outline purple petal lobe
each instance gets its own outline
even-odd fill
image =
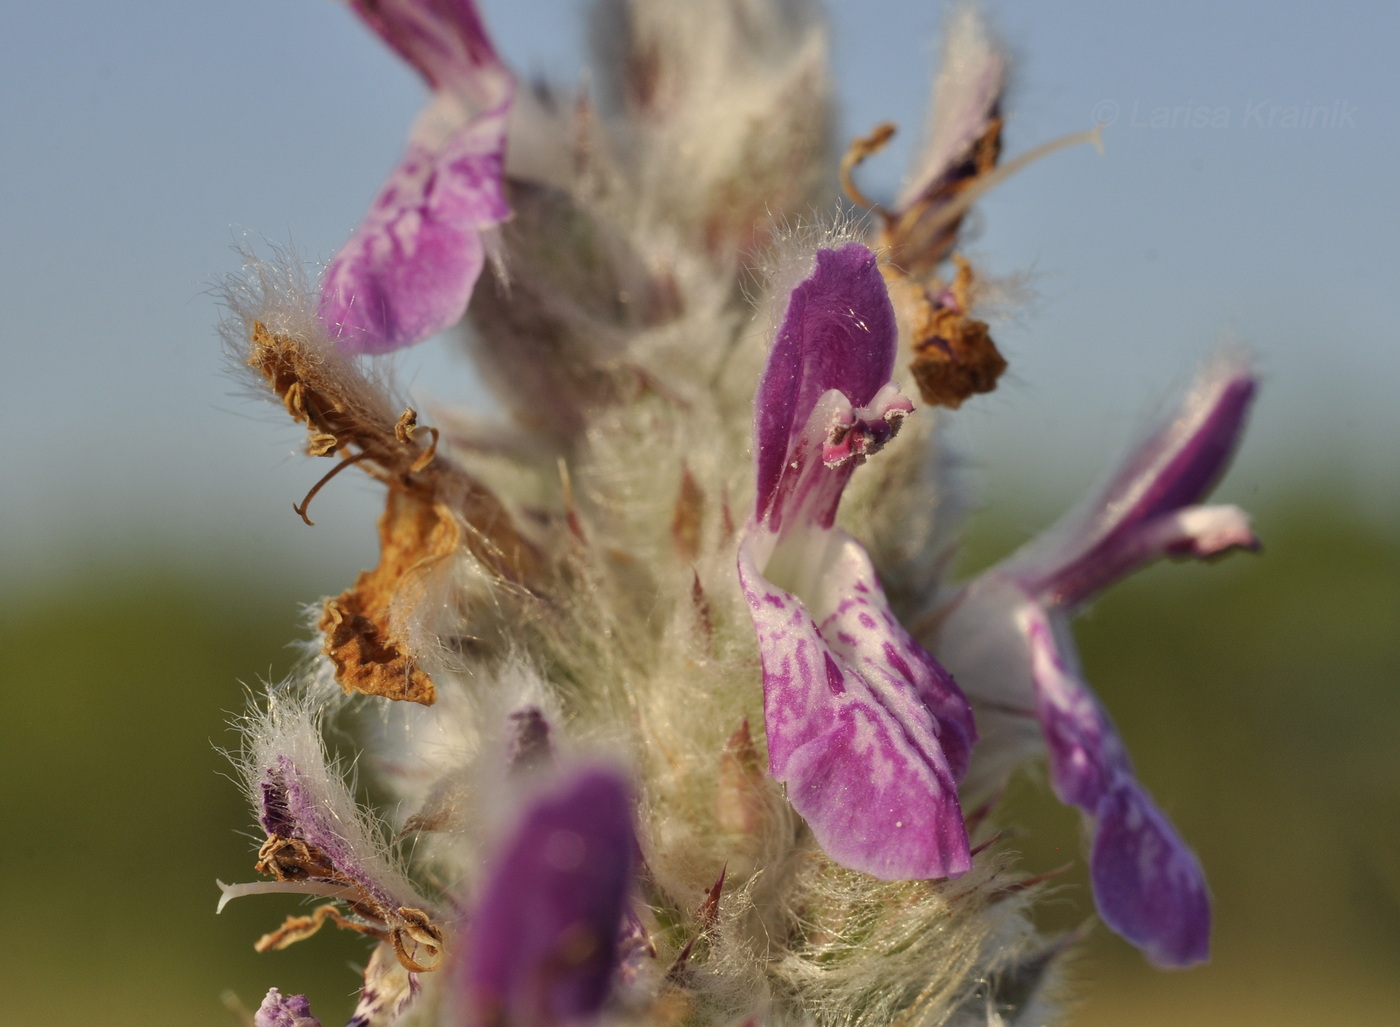
[[[761,528],[752,530],[741,545],[739,571],[757,631],[764,682],[766,727],[771,773],[788,786],[788,799],[809,824],[823,850],[838,863],[886,880],[940,878],[962,873],[971,867],[969,849],[956,789],[976,735],[966,701],[949,675],[906,633],[891,614],[866,553],[853,538],[832,530],[821,570],[815,574],[808,604],[771,583],[758,568],[755,551],[774,542]]]
[[[1200,864],[1155,804],[1133,780],[1124,777],[1103,798],[1098,805],[1091,868],[1095,899],[1102,918],[1112,929],[1141,948],[1153,963],[1165,967],[1184,967],[1208,960],[1211,917],[1209,898]]]
[[[893,310],[875,256],[861,244],[851,243],[836,250],[818,250],[814,272],[793,290],[755,399],[755,447],[757,466],[757,508],[760,519],[771,518],[776,529],[783,513],[773,509],[782,485],[787,492],[796,475],[789,465],[821,397],[833,389],[846,398],[849,407],[866,407],[889,381],[894,365],[897,335]]]
[[[1068,640],[1056,641],[1049,617],[1038,606],[1028,604],[1021,615],[1030,649],[1037,710],[1048,749],[1052,781],[1061,799],[1086,811],[1093,819],[1092,879],[1096,904],[1106,924],[1142,949],[1151,961],[1162,966],[1188,966],[1208,958],[1210,919],[1209,900],[1201,867],[1193,854],[1135,779],[1119,734],[1072,666],[1072,647]]]
[[[538,1027],[589,1020],[597,1014],[608,995],[610,979],[617,964],[618,939],[631,878],[635,842],[628,789],[614,772],[582,770],[533,802],[499,854],[466,930],[464,957],[459,970],[459,992],[465,996],[461,1022],[467,1025],[528,1024]]]
[[[352,6],[361,19],[424,78],[430,88],[468,91],[482,108],[501,97],[502,83],[508,88],[510,79],[489,40],[474,0],[354,0]]]
[[[464,0],[361,0],[354,5],[359,16],[423,75],[434,91],[434,98],[413,129],[406,153],[385,182],[360,227],[332,261],[324,277],[318,313],[326,330],[351,352],[376,353],[406,346],[453,325],[462,317],[486,256],[482,233],[510,216],[502,185],[507,121],[515,86],[487,39],[474,3]]]
[[[1021,612],[1021,622],[1029,649],[1036,710],[1045,737],[1053,785],[1062,801],[1093,813],[1112,779],[1132,773],[1127,754],[1113,725],[1073,665],[1073,645],[1068,638],[1057,638],[1049,615],[1037,605],[1027,604]]]
[[[1237,511],[1232,519],[1219,508],[1212,518],[1197,513],[1175,523],[1162,519],[1181,514],[1206,495],[1223,472],[1241,436],[1257,383],[1242,364],[1219,362],[1200,377],[1170,420],[1132,452],[1099,497],[1048,532],[1044,540],[1007,565],[1033,593],[1043,594],[1048,602],[1069,607],[1079,604],[1112,581],[1148,561],[1166,555],[1210,555],[1234,547],[1255,545],[1246,520]]]
[[[254,1016],[253,1027],[321,1027],[320,1020],[311,1015],[309,1003],[306,997],[302,995],[283,997],[277,988],[272,988],[267,994]]]
[[[414,143],[379,193],[359,229],[327,267],[318,314],[327,331],[352,352],[384,352],[417,342],[456,323],[463,315],[486,256],[481,231],[509,217],[502,187],[504,136],[475,123],[456,133],[436,152]]]

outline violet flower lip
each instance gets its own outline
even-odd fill
[[[876,259],[867,248],[853,242],[837,250],[818,250],[814,273],[794,289],[755,399],[756,510],[739,548],[739,574],[759,639],[770,769],[827,853],[839,863],[884,879],[948,877],[968,871],[972,863],[956,790],[976,734],[965,700],[950,676],[905,632],[891,613],[868,557],[857,541],[832,526],[842,492],[856,465],[890,438],[913,405],[890,384],[896,341],[893,315]]]
[[[486,232],[510,216],[503,185],[507,125],[515,88],[513,77],[497,57],[472,0],[356,0],[351,7],[385,42],[418,71],[432,90],[432,99],[412,129],[405,154],[385,182],[359,228],[330,263],[324,276],[318,314],[328,333],[353,353],[380,353],[411,345],[460,321],[487,256]]]
[[[974,696],[1033,711],[1043,734],[1053,785],[1062,802],[1081,808],[1093,825],[1091,872],[1097,906],[1105,922],[1162,966],[1188,966],[1208,957],[1211,914],[1204,874],[1195,856],[1138,782],[1120,736],[1080,673],[1067,619],[1073,610],[1118,578],[1161,557],[1208,558],[1258,545],[1246,515],[1236,507],[1197,505],[1221,475],[1240,439],[1257,383],[1247,365],[1224,356],[1203,372],[1165,424],[1131,451],[1098,495],[1017,553],[976,579],[951,602],[937,648]],[[1020,670],[988,689],[977,648],[999,647],[1001,661],[1022,661]],[[988,625],[1006,625],[993,643]]]

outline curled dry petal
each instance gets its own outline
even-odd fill
[[[882,241],[890,247],[890,260],[918,279],[945,259],[955,246],[966,203],[954,203],[962,192],[995,167],[1000,154],[1001,117],[1000,106],[1006,75],[1006,57],[975,7],[967,4],[950,19],[926,137],[913,170],[889,214]]]
[[[1006,57],[976,7],[967,4],[949,19],[924,142],[913,170],[900,193],[895,206],[895,213],[906,212],[944,187],[972,157],[978,145],[998,117],[1006,76]]]
[[[757,632],[763,673],[770,768],[827,853],[842,864],[884,879],[932,878],[961,873],[971,865],[956,789],[976,734],[966,702],[950,676],[909,636],[891,612],[868,556],[856,540],[832,526],[842,491],[855,466],[892,436],[911,406],[890,381],[896,344],[893,314],[875,258],[863,245],[851,244],[818,252],[814,273],[793,291],[755,400],[756,511],[739,549],[739,572]]]
[[[319,316],[330,334],[352,352],[382,352],[406,346],[452,325],[462,317],[487,255],[483,233],[511,216],[502,187],[508,115],[514,93],[514,80],[496,56],[472,0],[358,0],[353,9],[394,49],[418,71],[433,90],[433,98],[412,129],[405,155],[386,181],[358,230],[330,263],[323,282]]]
[[[465,931],[456,987],[462,999],[460,1023],[474,1027],[504,1024],[542,1026],[582,1022],[594,1017],[606,999],[618,958],[618,942],[631,880],[636,841],[632,823],[630,790],[615,772],[599,769],[579,770],[531,803],[497,856]]]

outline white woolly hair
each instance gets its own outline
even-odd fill
[[[348,852],[353,853],[356,873],[406,905],[424,906],[417,888],[409,881],[387,840],[386,825],[354,798],[354,783],[343,764],[329,756],[321,728],[326,708],[290,682],[268,689],[262,708],[254,708],[240,720],[244,748],[235,758],[256,816],[262,812],[264,775],[284,757],[296,768],[296,784]]]
[[[357,361],[341,350],[329,336],[316,314],[318,294],[311,275],[312,268],[291,248],[267,244],[268,256],[261,257],[248,245],[240,244],[234,248],[242,260],[240,271],[226,275],[213,289],[225,312],[217,327],[233,374],[247,392],[261,399],[281,403],[247,365],[254,326],[260,323],[274,335],[293,339],[319,364],[319,370],[336,384],[337,390],[347,401],[392,423],[403,407],[392,379],[392,363]]]
[[[533,524],[548,574],[531,588],[492,588],[481,602],[463,603],[460,593],[481,587],[481,571],[466,553],[400,614],[416,658],[435,680],[437,706],[327,700],[323,662],[304,691],[274,690],[264,711],[250,717],[243,769],[256,804],[260,770],[276,752],[291,754],[380,874],[399,875],[380,825],[360,809],[322,747],[319,715],[359,716],[374,758],[366,763],[397,804],[394,827],[420,826],[409,870],[464,898],[519,788],[506,773],[509,715],[528,706],[541,710],[563,757],[604,753],[633,772],[638,800],[643,920],[658,953],[641,974],[652,995],[680,992],[687,1022],[729,1024],[759,1012],[774,1024],[998,1024],[1006,1007],[998,981],[1036,995],[1045,971],[1023,909],[1034,891],[1018,885],[1006,855],[988,846],[959,880],[884,882],[829,861],[766,770],[761,669],[752,619],[736,577],[736,546],[753,506],[752,401],[770,342],[793,286],[810,273],[815,249],[862,238],[867,227],[853,220],[803,222],[828,173],[825,32],[811,4],[737,0],[701,8],[682,0],[600,4],[601,35],[636,51],[613,55],[609,108],[584,167],[543,187],[516,184],[532,208],[503,232],[509,291],[483,281],[472,303],[483,354],[530,444],[473,447],[480,430],[467,426],[453,455]],[[893,446],[855,474],[842,522],[865,542],[905,617],[924,611],[942,569],[944,513],[957,508],[938,475],[948,460],[933,453],[933,417],[922,411]],[[233,346],[260,319],[272,330],[327,346],[300,266],[253,262],[227,292]],[[589,293],[593,281],[646,285],[666,301],[648,316]],[[642,53],[659,62],[656,96],[639,97],[625,76]],[[385,387],[334,353],[366,400],[387,405]],[[723,871],[717,923],[707,924],[701,905]],[[668,976],[674,961],[693,944],[685,971]],[[521,381],[578,391],[538,394]],[[531,422],[529,404],[560,407]],[[974,843],[992,838],[987,823],[974,829]]]

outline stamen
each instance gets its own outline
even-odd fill
[[[441,966],[443,958],[443,935],[441,929],[432,923],[424,911],[409,907],[401,907],[396,911],[403,922],[392,930],[390,938],[397,957],[404,968],[414,973],[432,972]],[[427,963],[419,962],[416,957],[420,950],[426,953]],[[414,943],[414,953],[410,954],[404,938]]]
[[[855,139],[842,157],[839,172],[840,183],[848,198],[858,205],[877,213],[888,222],[890,216],[884,207],[866,197],[855,184],[852,175],[853,170],[867,159],[881,151],[898,129],[892,122],[883,122],[875,127],[868,135]]]
[[[312,499],[329,481],[347,467],[368,457],[369,453],[365,451],[361,451],[353,456],[343,459],[317,482],[312,487],[300,504],[294,504],[293,508],[308,526],[315,526],[315,522],[311,521],[306,512]]]
[[[231,885],[215,880],[222,893],[216,908],[216,914],[221,912],[227,903],[233,899],[256,894],[289,893],[325,896],[339,898],[357,898],[362,894],[359,889],[325,882],[307,881],[294,882],[289,881],[251,882]]]

